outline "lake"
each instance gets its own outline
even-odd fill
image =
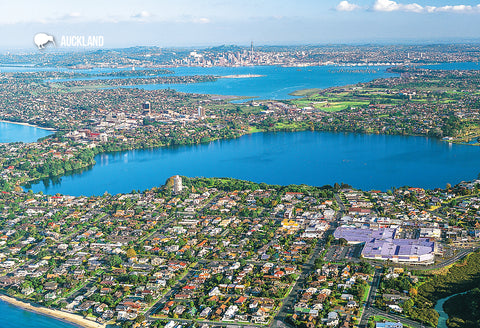
[[[454,184],[464,180],[475,179],[480,171],[480,148],[474,146],[450,144],[436,139],[421,137],[415,137],[318,132],[297,132],[259,133],[244,136],[237,139],[216,141],[205,144],[148,150],[135,150],[119,153],[101,154],[96,157],[97,165],[78,174],[68,175],[53,181],[45,181],[31,186],[32,191],[53,194],[59,193],[73,195],[100,195],[107,191],[112,194],[141,190],[164,184],[167,178],[176,174],[192,177],[229,177],[273,184],[306,184],[319,186],[343,182],[365,190],[376,189],[385,190],[406,185],[426,188],[445,187],[446,183]]]

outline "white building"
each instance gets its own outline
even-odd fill
[[[177,175],[173,177],[173,191],[176,195],[177,194],[181,193],[183,189],[182,178],[178,175]]]

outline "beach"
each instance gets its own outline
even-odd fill
[[[0,120],[0,122],[5,123],[15,124],[20,125],[32,127],[40,129],[42,129],[50,131],[56,131],[56,130],[52,128],[42,127],[37,125],[21,122],[16,122],[5,120]]]
[[[5,295],[0,295],[0,300],[28,311],[31,311],[40,314],[49,316],[59,320],[65,321],[81,327],[90,328],[105,328],[106,326],[102,324],[86,319],[79,315],[73,314],[66,312],[47,308],[30,304]]]
[[[231,75],[219,76],[219,78],[228,78],[232,79],[239,78],[252,78],[259,77],[263,77],[266,75],[252,74],[238,74],[234,75]]]

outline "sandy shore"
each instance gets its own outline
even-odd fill
[[[26,126],[33,127],[50,131],[54,131],[56,130],[52,128],[40,127],[40,126],[27,123],[21,122],[15,122],[4,120],[0,120],[0,122],[13,124],[22,125]]]
[[[28,311],[30,311],[55,318],[61,320],[68,322],[81,327],[92,328],[105,328],[106,326],[102,324],[86,319],[81,316],[58,310],[49,309],[41,306],[35,306],[30,304],[5,295],[0,295],[0,299],[8,303]]]
[[[240,74],[236,75],[232,75],[218,76],[221,78],[229,78],[233,79],[238,78],[252,78],[259,77],[263,77],[266,75],[252,74]]]

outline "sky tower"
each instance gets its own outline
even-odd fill
[[[253,41],[251,41],[250,57],[250,61],[251,63],[253,62],[253,58],[254,50]]]

